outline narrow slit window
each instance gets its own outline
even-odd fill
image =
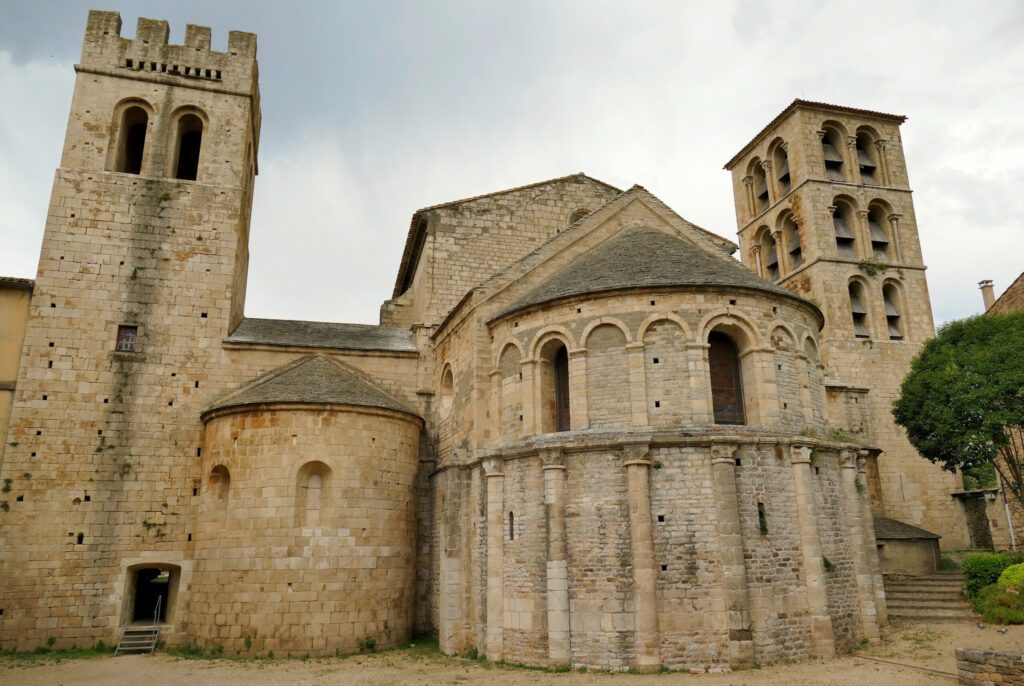
[[[833,221],[837,251],[841,257],[854,258],[856,253],[855,248],[855,236],[851,228],[849,210],[844,206],[838,206],[833,213]]]
[[[870,335],[868,325],[868,315],[864,303],[863,294],[863,290],[858,283],[851,283],[849,287],[849,295],[852,319],[855,336],[859,338],[868,338]]]
[[[883,296],[886,313],[887,327],[888,333],[890,340],[902,340],[904,336],[902,318],[899,306],[899,299],[897,290],[895,286],[891,284],[886,284],[883,288]]]
[[[883,226],[884,219],[881,212],[877,209],[871,211],[868,216],[868,223],[873,255],[876,260],[883,261],[889,261],[889,254],[890,240]]]
[[[197,180],[203,134],[203,122],[199,117],[193,114],[186,114],[178,120],[176,160],[175,161],[175,178],[183,180]]]
[[[509,514],[509,540],[515,540],[515,522],[514,513],[510,511]]]
[[[138,328],[137,326],[120,325],[118,328],[115,349],[118,352],[136,352]]]
[[[763,502],[758,502],[757,505],[758,520],[759,532],[761,536],[767,536],[769,532],[765,506]]]
[[[856,150],[862,183],[877,184],[877,166],[871,149],[873,142],[868,134],[862,133],[856,137]]]
[[[121,122],[116,171],[136,175],[141,173],[148,126],[148,115],[144,109],[136,106],[127,108],[123,113]]]
[[[744,403],[739,352],[733,340],[727,335],[717,332],[712,332],[709,337],[709,361],[714,423],[719,424],[729,424],[740,425],[745,424]]]
[[[826,176],[828,179],[838,181],[845,181],[845,177],[842,169],[843,163],[843,159],[838,147],[838,136],[834,131],[828,130],[822,138],[822,146]]]
[[[790,216],[784,224],[784,233],[787,251],[789,255],[790,268],[794,269],[803,263],[802,247],[798,227]]]

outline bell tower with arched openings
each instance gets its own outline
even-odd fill
[[[188,589],[198,497],[202,487],[200,409],[226,387],[223,340],[242,317],[247,271],[249,221],[260,128],[255,34],[230,32],[226,52],[212,50],[210,28],[188,25],[183,45],[168,45],[168,22],[139,18],[135,38],[123,38],[118,13],[91,11],[88,19],[61,160],[55,176],[0,476],[24,494],[5,514],[0,592],[0,640],[38,641],[58,626],[113,634],[130,613],[140,567],[169,570],[171,587]],[[173,617],[186,618],[187,594],[170,593],[163,615],[171,638],[184,629]]]
[[[919,456],[889,413],[914,354],[935,331],[900,130],[904,116],[801,100],[793,101],[724,166],[732,175],[742,263],[763,277],[816,303],[826,316],[819,361],[826,373],[829,420],[855,440],[877,446],[883,452],[869,459],[869,484],[875,513],[917,525],[941,535],[943,548],[968,545],[964,511],[950,494],[961,487],[960,480]]]

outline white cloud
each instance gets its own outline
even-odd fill
[[[419,207],[582,170],[623,188],[640,182],[690,220],[733,239],[735,232],[730,180],[720,166],[795,96],[910,115],[903,134],[936,319],[942,321],[978,312],[981,302],[975,282],[991,277],[1001,291],[1020,272],[1022,197],[1018,190],[1024,151],[1024,41],[1024,6],[1012,1],[987,3],[982,13],[973,4],[928,2],[744,2],[730,3],[572,3],[460,6],[457,21],[438,21],[421,5],[392,22],[367,24],[380,33],[367,43],[353,20],[338,25],[360,52],[351,59],[332,53],[328,61],[351,90],[335,90],[322,69],[308,78],[309,45],[289,46],[302,31],[278,35],[274,24],[259,28],[261,44],[276,46],[262,57],[265,116],[253,227],[247,312],[253,315],[374,322],[379,305],[390,294],[410,216]],[[32,273],[70,92],[70,66],[15,65],[0,56],[0,92],[16,94],[14,113],[0,112],[0,201],[5,210],[0,272]],[[318,107],[297,107],[314,90]],[[29,255],[5,260],[9,245]],[[7,238],[15,224],[21,230],[16,241]],[[376,78],[351,78],[352,70]]]

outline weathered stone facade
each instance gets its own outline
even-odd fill
[[[922,268],[900,155],[885,169],[899,188],[887,200],[903,209],[904,342],[866,345],[847,330],[839,298],[858,263],[825,259],[827,240],[807,241],[804,275],[773,284],[753,255],[750,221],[741,218],[741,263],[731,257],[737,246],[688,222],[639,185],[623,192],[581,173],[415,212],[393,297],[381,307],[381,326],[252,319],[244,316],[248,223],[260,133],[254,35],[231,33],[228,53],[210,52],[208,29],[189,26],[185,46],[168,46],[166,23],[141,19],[135,40],[122,39],[116,13],[91,12],[64,152],[57,174],[24,338],[0,473],[9,487],[0,516],[0,647],[17,648],[113,640],[133,622],[151,622],[156,597],[165,640],[245,653],[320,654],[354,650],[367,636],[390,646],[418,631],[437,633],[443,651],[539,665],[722,670],[838,652],[877,635],[886,617],[870,499],[890,505],[893,474],[919,465],[884,466],[900,440],[882,408],[915,348],[932,331]],[[912,478],[897,509],[957,528]],[[829,194],[810,182],[794,193],[809,207]]]

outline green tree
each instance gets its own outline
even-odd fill
[[[993,466],[999,475],[1007,492],[1024,506],[1024,322],[1024,311],[1006,315],[983,315],[949,323],[941,328],[935,338],[926,343],[913,362],[909,373],[903,382],[899,399],[894,403],[893,414],[897,423],[906,429],[909,440],[924,457],[950,471],[960,470],[974,472]]]

